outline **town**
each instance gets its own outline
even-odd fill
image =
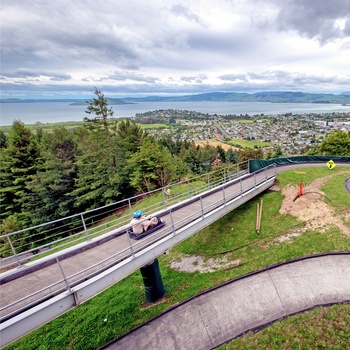
[[[205,114],[191,111],[169,109],[167,110],[159,110],[136,115],[134,119],[140,124],[161,124],[157,129],[152,128],[148,131],[157,138],[169,135],[174,140],[184,140],[197,142],[209,140],[216,140],[228,145],[238,148],[251,147],[261,147],[265,153],[276,147],[280,147],[283,155],[298,155],[303,154],[321,143],[328,134],[337,130],[350,132],[350,112],[295,114],[290,113],[274,115],[216,115]]]

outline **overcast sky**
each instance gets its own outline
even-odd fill
[[[65,98],[92,97],[91,90],[96,86],[108,96],[122,97],[139,95],[188,94],[217,91],[234,92],[248,92],[285,90],[292,91],[341,93],[350,90],[350,0],[29,0],[1,0],[1,97],[36,98]]]

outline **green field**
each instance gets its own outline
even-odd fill
[[[38,128],[39,127],[45,131],[49,132],[56,128],[63,127],[72,130],[79,127],[79,126],[83,126],[85,123],[82,121],[69,121],[67,122],[43,123],[33,124],[26,124],[26,127],[32,131],[35,132]],[[139,124],[142,129],[152,129],[169,128],[169,126],[165,124]],[[0,130],[1,130],[6,134],[7,134],[11,131],[12,127],[12,125],[8,126],[0,126]],[[118,121],[122,120],[123,119],[118,119]]]
[[[243,148],[248,148],[263,147],[270,146],[270,143],[266,142],[256,141],[251,141],[240,139],[234,139],[236,140],[231,140],[227,142],[229,144],[233,146],[238,145],[239,145]]]
[[[265,118],[261,117],[263,118],[253,119],[255,120],[249,119],[242,119],[238,120],[239,123],[244,124],[249,124],[256,123],[257,119],[258,120],[262,122],[268,123],[272,121],[271,120],[266,118]]]
[[[143,129],[160,129],[169,128],[169,125],[165,124],[139,124],[142,130]]]
[[[328,227],[324,230],[310,229],[288,241],[277,240],[295,230],[305,228],[306,223],[293,216],[279,213],[283,200],[282,192],[267,192],[246,203],[172,249],[169,254],[158,257],[163,279],[167,292],[163,302],[155,305],[148,304],[145,299],[145,292],[141,274],[137,271],[100,294],[7,347],[6,349],[85,349],[95,349],[114,339],[172,306],[202,291],[241,275],[283,261],[306,255],[330,251],[350,250],[350,238],[337,228]],[[326,308],[322,308],[288,318],[256,334],[250,333],[219,349],[346,349],[349,344],[350,326],[350,304],[345,304]],[[350,228],[350,215],[349,196],[344,187],[344,180],[350,176],[349,167],[339,167],[336,172],[330,173],[329,169],[317,168],[303,169],[299,171],[289,171],[278,175],[278,182],[281,188],[289,184],[297,186],[301,180],[308,184],[315,179],[334,174],[320,188],[330,200],[322,197],[337,213]],[[217,268],[214,272],[187,272],[183,270],[174,270],[171,266],[172,262],[181,260],[185,256],[201,257],[207,263],[211,258],[241,263],[232,268],[226,269]],[[260,235],[255,230],[256,207],[262,198],[264,204]]]
[[[241,124],[250,124],[254,123],[254,120],[248,119],[241,119],[237,121]]]
[[[45,123],[31,124],[26,124],[26,127],[32,131],[35,132],[38,128],[39,127],[45,131],[49,132],[56,128],[63,127],[69,129],[74,129],[85,124],[84,123],[83,121],[68,121],[66,122]],[[12,128],[12,125],[8,126],[0,126],[0,130],[2,130],[6,134],[10,132]]]

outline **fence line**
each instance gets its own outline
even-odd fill
[[[48,255],[62,249],[88,241],[100,235],[129,223],[132,214],[138,207],[141,200],[145,203],[145,199],[158,196],[159,201],[143,206],[142,210],[147,213],[153,213],[204,192],[248,173],[248,161],[236,164],[207,173],[179,181],[158,189],[115,202],[101,207],[48,222],[0,236],[0,241],[3,246],[1,250],[2,258],[0,264],[0,268],[4,270],[21,265],[33,259]],[[123,215],[117,215],[120,211]]]

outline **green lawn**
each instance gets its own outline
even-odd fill
[[[240,139],[235,139],[227,142],[229,144],[235,146],[235,145],[239,145],[244,148],[264,147],[269,145],[271,144],[267,142],[255,141],[251,141]]]
[[[241,119],[237,121],[241,124],[250,124],[254,123],[254,120],[248,119]]]
[[[282,321],[279,321],[256,334],[250,332],[237,339],[233,340],[230,344],[219,347],[220,350],[264,350],[315,349],[335,349],[344,350],[349,349],[350,329],[350,304],[336,305],[331,307],[321,308],[317,308],[308,312],[290,317]]]
[[[162,255],[159,259],[163,280],[167,290],[164,302],[147,308],[142,278],[139,270],[95,297],[12,344],[5,349],[85,349],[96,349],[175,304],[188,298],[204,290],[241,275],[285,260],[316,253],[350,249],[350,237],[344,234],[339,229],[329,228],[325,233],[317,229],[308,231],[287,241],[279,242],[278,238],[305,226],[303,222],[290,215],[283,215],[279,212],[283,199],[281,192],[267,192],[255,198],[173,248],[168,255]],[[347,349],[350,331],[349,305],[340,305],[330,308],[323,308],[289,318],[256,334],[248,334],[227,345],[229,349]],[[333,199],[329,204],[336,208],[338,214],[348,218],[350,213],[349,199],[350,195],[345,191],[344,179],[349,177],[349,167],[339,167],[332,174],[328,169],[314,168],[286,172],[278,175],[279,186],[290,184],[298,185],[300,181],[310,182],[315,178],[332,175],[324,184],[322,188],[326,196]],[[177,271],[171,268],[171,262],[180,259],[184,255],[199,255],[205,260],[224,257],[229,261],[240,261],[236,267],[209,273]],[[260,235],[255,230],[256,208],[262,197],[264,205]]]
[[[58,122],[50,123],[30,124],[26,124],[26,127],[32,131],[35,132],[39,126],[45,131],[50,132],[56,128],[63,127],[69,129],[74,129],[78,127],[83,125],[85,123],[82,121],[68,121],[66,122]],[[0,126],[0,129],[6,134],[7,134],[11,131],[12,127],[12,125],[8,126]]]
[[[151,129],[170,128],[170,126],[166,124],[139,124],[142,130],[143,129]]]

